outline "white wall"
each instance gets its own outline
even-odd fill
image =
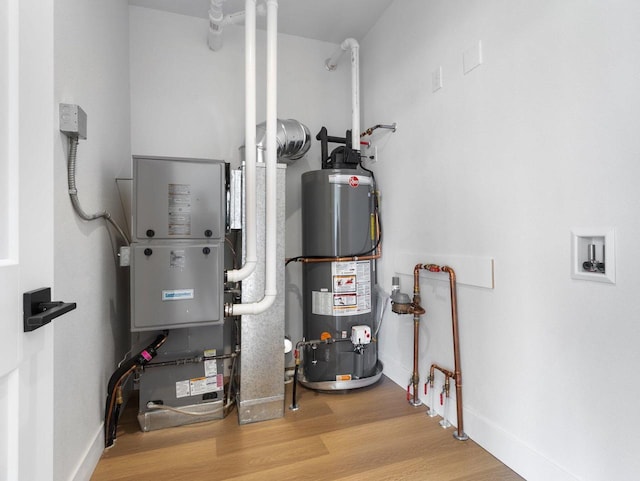
[[[130,6],[132,154],[224,159],[236,167],[240,164],[238,147],[244,144],[244,28],[231,26],[225,29],[223,49],[214,53],[206,44],[207,20]],[[286,257],[301,254],[300,221],[300,176],[304,171],[320,169],[320,146],[314,137],[324,124],[331,134],[344,136],[344,130],[350,127],[350,70],[347,63],[335,72],[327,71],[323,63],[338,47],[333,44],[280,34],[278,38],[278,117],[294,118],[308,126],[314,140],[310,152],[287,169],[286,212]],[[290,265],[287,269],[287,331],[295,341],[301,338],[301,299],[297,293],[302,281],[300,265]],[[265,120],[265,32],[259,30],[257,36],[257,103],[257,123]]]
[[[55,246],[54,259],[55,293],[61,300],[77,302],[77,309],[54,321],[54,386],[53,401],[55,410],[54,433],[54,480],[88,479],[103,448],[102,424],[107,381],[128,347],[127,273],[120,268],[115,253],[120,239],[108,232],[103,221],[85,222],[74,214],[67,192],[66,168],[68,147],[66,137],[56,132],[55,167]],[[88,138],[79,142],[77,166],[77,184],[80,202],[85,211],[92,213],[107,208],[121,224],[124,218],[114,178],[128,176],[130,172],[130,143],[128,65],[128,9],[126,0],[95,0],[88,2],[77,0],[55,0],[55,101],[80,105],[88,115]]]
[[[640,138],[636,131],[640,121],[640,29],[640,5],[631,0],[517,2],[506,0],[396,0],[362,43],[364,124],[399,122],[398,133],[379,136],[380,160],[374,167],[381,187],[385,242],[380,282],[389,291],[392,274],[413,267],[396,265],[403,252],[421,252],[428,263],[430,255],[462,255],[495,258],[495,289],[458,286],[465,407],[466,433],[528,479],[632,480],[640,470],[637,400],[640,388],[634,381],[640,358],[640,305],[637,301],[640,225],[637,221]],[[615,285],[570,279],[570,233],[573,227],[615,227],[617,281]],[[425,279],[421,284],[428,313],[421,324],[421,369],[423,378],[432,360],[452,367],[448,284]],[[381,349],[386,372],[405,387],[411,372],[411,319],[388,314],[381,334]],[[482,40],[484,64],[463,76],[462,53]],[[430,74],[442,65],[444,87],[433,94]],[[410,291],[413,279],[401,276],[403,290]]]

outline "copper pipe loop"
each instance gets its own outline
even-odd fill
[[[420,309],[424,314],[424,310],[420,305],[420,295],[419,276],[420,270],[428,270],[431,272],[446,272],[449,276],[453,339],[454,361],[454,372],[442,368],[436,364],[433,364],[430,369],[430,384],[433,385],[434,372],[435,368],[445,375],[445,383],[450,379],[455,379],[456,389],[456,403],[458,424],[456,437],[460,440],[464,440],[468,439],[464,431],[462,404],[462,378],[460,366],[460,356],[457,305],[456,278],[454,269],[448,266],[438,266],[434,264],[417,264],[414,269],[414,301],[413,305],[414,309]],[[417,339],[414,344],[414,356],[417,348]],[[414,363],[414,375],[417,375],[417,368]],[[419,314],[414,310],[416,316]]]

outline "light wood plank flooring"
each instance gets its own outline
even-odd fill
[[[91,479],[97,481],[232,480],[282,481],[287,480],[332,480],[507,481],[523,479],[472,441],[460,442],[452,437],[453,427],[445,430],[438,424],[439,418],[425,416],[425,407],[412,407],[407,403],[405,391],[384,376],[377,385],[345,394],[321,394],[298,386],[299,411],[289,411],[291,385],[287,386],[285,418],[246,425],[238,425],[236,410],[222,420],[144,433],[140,432],[135,416],[136,400],[132,400],[122,416],[115,445],[104,453]]]

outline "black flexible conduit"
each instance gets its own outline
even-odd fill
[[[121,391],[122,386],[128,378],[139,366],[143,366],[151,361],[157,354],[157,350],[166,342],[169,331],[163,331],[154,341],[136,355],[123,362],[112,375],[108,384],[107,395],[105,407],[105,448],[112,446],[116,437],[118,419],[120,412],[120,408],[122,404]]]

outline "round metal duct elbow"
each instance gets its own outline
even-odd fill
[[[309,149],[311,144],[311,138],[309,129],[305,125],[298,121],[293,119],[277,119],[277,129],[276,136],[278,161],[289,165],[304,156]],[[266,151],[266,122],[262,122],[256,126],[257,162],[264,162]]]

